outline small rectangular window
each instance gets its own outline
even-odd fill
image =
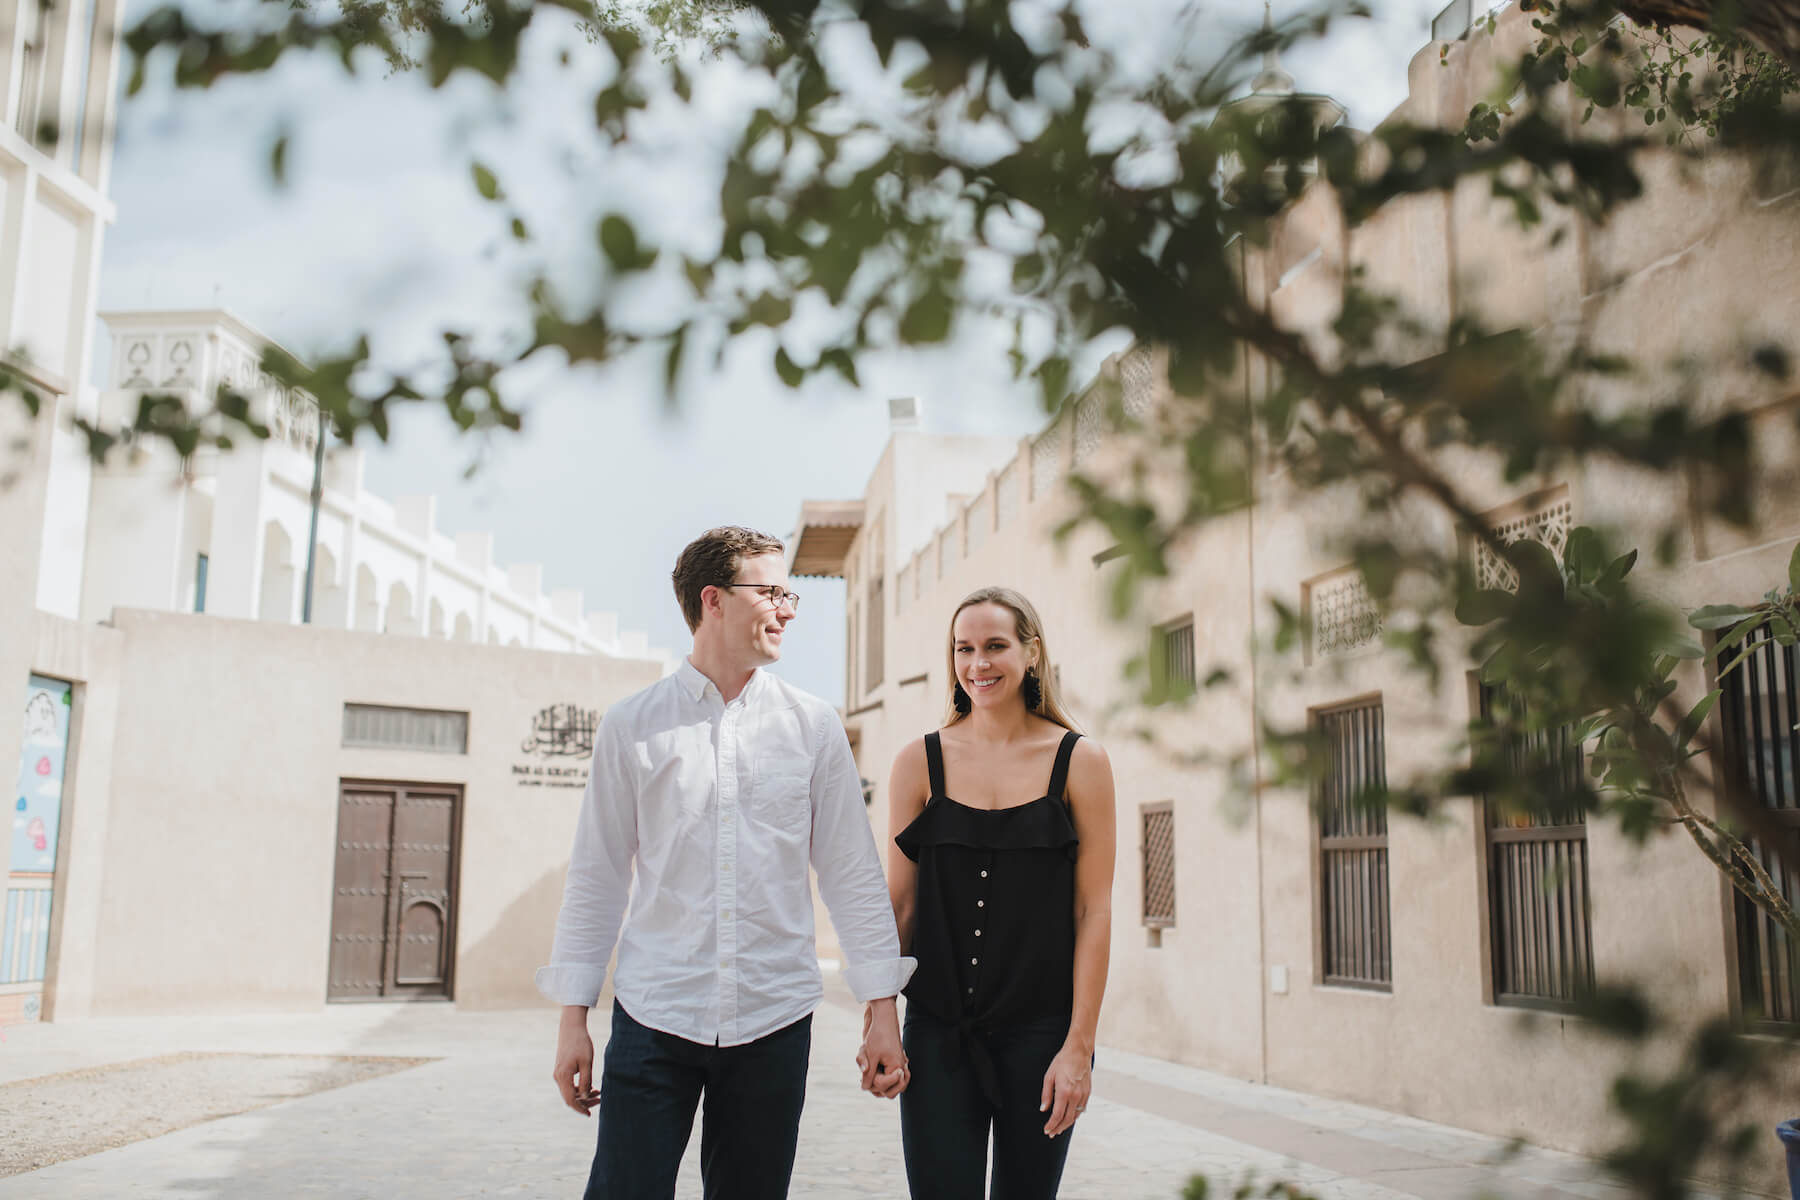
[[[1392,971],[1383,707],[1378,697],[1314,713],[1314,728],[1325,752],[1325,769],[1318,781],[1317,799],[1320,938],[1319,954],[1320,976],[1325,983],[1391,991]]]
[[[873,577],[869,585],[865,623],[864,692],[872,691],[884,681],[884,612],[885,608],[884,589],[884,576],[878,572]]]
[[[1570,1009],[1594,990],[1594,972],[1585,812],[1570,800],[1581,790],[1584,757],[1569,725],[1516,734],[1503,749],[1511,771],[1557,789],[1540,810],[1511,811],[1491,798],[1484,798],[1489,930],[1494,1003],[1503,1005]],[[1533,726],[1528,714],[1514,696],[1493,685],[1482,684],[1480,692],[1480,723],[1525,730]]]
[[[1189,616],[1156,629],[1152,646],[1152,694],[1156,701],[1185,698],[1195,693],[1197,678],[1195,631],[1193,618]]]
[[[1175,864],[1172,802],[1165,801],[1141,806],[1142,837],[1142,924],[1152,929],[1172,928],[1175,924]]]
[[[38,0],[20,0],[16,8],[21,42],[15,125],[17,132],[33,145],[38,144],[46,68],[48,32],[45,26],[49,8]]]
[[[208,555],[201,553],[196,556],[193,611],[197,613],[203,613],[205,609],[209,560]]]
[[[1748,843],[1764,869],[1791,904],[1800,900],[1800,799],[1800,648],[1781,645],[1766,624],[1745,639],[1745,660],[1724,678],[1721,705],[1723,774],[1726,784],[1746,801],[1762,808],[1775,837],[1786,840],[1785,855],[1759,838]],[[1733,890],[1733,908],[1739,1008],[1751,1027],[1789,1035],[1800,1027],[1800,948],[1783,927],[1742,893]]]
[[[343,743],[344,747],[398,749],[449,754],[467,754],[468,713],[462,712],[346,703],[343,718]]]

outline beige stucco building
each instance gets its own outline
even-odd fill
[[[1108,594],[1124,560],[1094,526],[1055,539],[1072,503],[1060,482],[1072,470],[1119,480],[1133,451],[1166,470],[1156,438],[1128,445],[1108,429],[1108,387],[1094,387],[1036,436],[1006,447],[975,447],[898,429],[860,498],[803,506],[793,570],[847,579],[850,627],[846,714],[864,776],[877,782],[872,819],[884,829],[888,767],[900,746],[942,722],[948,689],[947,622],[958,599],[980,585],[1014,585],[1035,601],[1077,716],[1106,743],[1116,771],[1120,824],[1111,973],[1102,1042],[1556,1147],[1598,1152],[1617,1134],[1605,1092],[1626,1054],[1570,1010],[1591,982],[1638,978],[1676,1023],[1734,1012],[1778,1071],[1773,1094],[1741,1097],[1744,1113],[1763,1127],[1796,1115],[1800,1068],[1772,1036],[1799,1021],[1782,949],[1678,830],[1636,846],[1611,823],[1528,824],[1490,819],[1479,797],[1443,796],[1432,819],[1363,820],[1332,799],[1374,779],[1400,786],[1448,762],[1483,703],[1460,628],[1440,629],[1438,690],[1381,643],[1384,627],[1411,625],[1404,595],[1378,609],[1351,563],[1350,540],[1379,520],[1400,540],[1464,555],[1496,587],[1508,570],[1435,505],[1410,502],[1371,518],[1354,489],[1302,492],[1263,445],[1248,466],[1254,502],[1199,529],[1123,623],[1108,617]],[[1693,385],[1698,412],[1748,411],[1765,483],[1752,529],[1705,520],[1688,482],[1599,463],[1509,485],[1496,463],[1468,454],[1438,456],[1504,538],[1537,537],[1559,551],[1572,525],[1605,526],[1646,547],[1639,586],[1681,607],[1755,599],[1782,582],[1800,530],[1795,391],[1738,366],[1761,334],[1790,336],[1800,305],[1800,191],[1793,177],[1716,155],[1685,167],[1670,158],[1645,163],[1648,194],[1599,227],[1564,213],[1523,234],[1482,182],[1393,204],[1348,237],[1320,184],[1283,216],[1268,248],[1240,252],[1245,287],[1289,326],[1321,339],[1353,267],[1436,330],[1478,310],[1491,327],[1586,333],[1655,370],[1684,357],[1723,364]],[[1800,826],[1795,735],[1769,720],[1799,721],[1794,650],[1768,647],[1761,689],[1726,697],[1708,728],[1725,751],[1765,765],[1778,820]],[[1497,31],[1418,54],[1403,117],[1456,125],[1532,32],[1528,14],[1507,8]],[[1273,785],[1260,723],[1331,734],[1333,794]],[[1141,347],[1105,365],[1125,410],[1181,449],[1159,353]],[[1120,668],[1151,639],[1178,674],[1230,673],[1187,706],[1144,709]],[[1275,654],[1273,601],[1310,617],[1303,645]],[[1640,379],[1589,398],[1614,410],[1668,398]],[[1665,525],[1677,531],[1672,563],[1657,567],[1649,546]],[[1709,685],[1696,665],[1681,678],[1690,703]],[[1244,764],[1242,774],[1182,757],[1196,751]],[[1266,367],[1251,363],[1246,387],[1266,387]],[[1773,1189],[1773,1136],[1760,1166]]]

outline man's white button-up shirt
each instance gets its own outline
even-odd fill
[[[808,1015],[822,999],[808,867],[814,870],[846,960],[845,979],[860,1002],[899,994],[916,962],[902,955],[851,749],[832,707],[760,670],[731,703],[685,659],[675,673],[609,709],[598,731],[549,965],[538,970],[536,984],[546,997],[563,1005],[595,1005],[617,940],[614,993],[632,1017],[645,1025],[701,1044],[740,1045],[764,1036]]]

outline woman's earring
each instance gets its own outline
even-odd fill
[[[1023,698],[1029,709],[1036,710],[1041,706],[1043,697],[1041,682],[1035,671],[1028,671],[1021,686]]]
[[[953,698],[953,705],[958,713],[966,715],[972,711],[972,700],[959,683],[954,685]]]

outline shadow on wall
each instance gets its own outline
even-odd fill
[[[555,923],[562,897],[567,866],[559,866],[543,875],[507,905],[489,931],[463,949],[455,966],[455,994],[458,1007],[468,1010],[485,1010],[527,1008],[546,1003],[535,989],[534,971],[549,961]]]

